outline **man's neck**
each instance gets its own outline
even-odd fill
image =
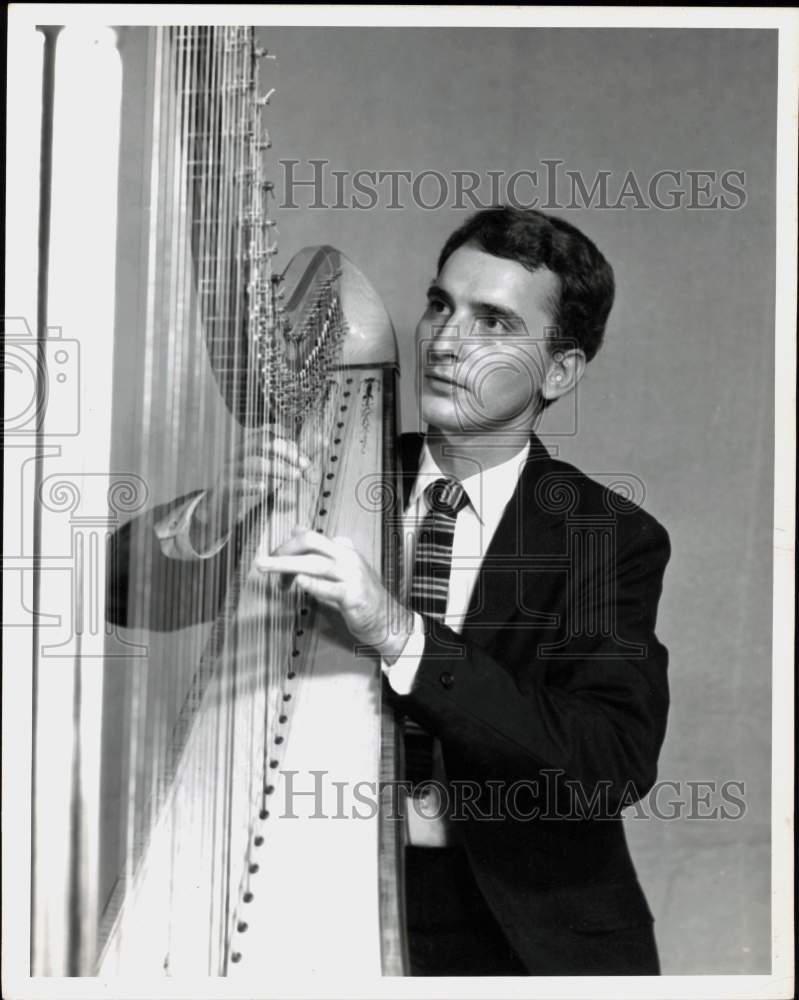
[[[509,460],[529,444],[531,431],[493,432],[482,435],[461,435],[445,434],[434,428],[429,427],[425,439],[431,454],[436,463],[443,473],[462,481],[476,474],[484,472]]]

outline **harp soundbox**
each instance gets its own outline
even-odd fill
[[[53,236],[41,262],[38,344],[53,340],[52,323],[76,321],[98,277],[62,241],[78,198],[90,198],[101,174],[114,173],[102,209],[113,214],[86,255],[106,262],[106,313],[91,313],[79,332],[81,356],[91,360],[81,395],[82,429],[67,445],[47,450],[56,415],[42,409],[36,470],[39,623],[36,634],[32,969],[37,975],[257,975],[264,978],[301,958],[303,968],[328,976],[403,974],[404,964],[399,821],[393,796],[399,745],[392,712],[382,697],[380,664],[370,650],[358,648],[332,614],[253,569],[254,558],[282,541],[296,523],[350,538],[393,587],[398,575],[394,453],[397,356],[391,321],[366,277],[332,247],[307,248],[278,274],[263,86],[266,57],[252,28],[165,27],[80,36],[48,29],[44,47],[41,230]],[[302,480],[279,486],[267,474],[262,497],[244,516],[232,509],[212,551],[170,556],[163,533],[224,470],[244,438],[288,438],[313,459]],[[55,590],[43,558],[61,546],[71,560],[71,588]],[[100,101],[112,125],[99,138],[82,123]],[[49,635],[45,611],[61,624]]]

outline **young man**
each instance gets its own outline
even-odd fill
[[[499,208],[479,213],[454,233],[444,247],[417,331],[419,404],[427,432],[402,439],[407,577],[399,601],[347,540],[301,530],[259,566],[263,572],[289,574],[304,591],[339,612],[354,638],[377,649],[397,706],[409,720],[408,753],[421,786],[409,815],[407,898],[412,973],[420,975],[656,974],[659,970],[651,917],[627,848],[619,812],[652,786],[668,713],[667,652],[654,635],[656,611],[669,550],[668,534],[650,515],[564,463],[553,460],[533,431],[543,408],[576,387],[601,342],[613,298],[613,272],[595,246],[571,225],[538,212]],[[215,543],[213,526],[232,497],[214,490],[199,501],[191,537],[185,518],[162,536],[163,551],[178,554]],[[286,479],[303,474],[303,458],[281,444]],[[239,484],[258,476],[261,456],[243,455]]]

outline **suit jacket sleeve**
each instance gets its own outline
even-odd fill
[[[161,543],[154,530],[155,525],[194,494],[188,494],[144,513],[123,525],[110,537],[107,563],[106,614],[109,623],[127,627],[142,627],[157,631],[171,631],[215,619],[225,594],[230,550],[238,545],[238,536],[218,553],[210,558],[193,561],[172,559],[163,554]]]
[[[479,633],[465,629],[462,636],[441,624],[428,622],[429,632],[412,692],[398,701],[404,711],[442,742],[448,774],[470,780],[536,778],[544,769],[558,773],[590,795],[602,784],[609,801],[632,801],[645,794],[655,781],[658,755],[665,732],[668,705],[667,652],[655,636],[655,621],[663,574],[670,552],[668,534],[655,520],[642,512],[637,529],[619,549],[613,588],[596,587],[595,568],[578,568],[569,583],[575,596],[552,650],[551,633],[507,631],[492,643],[481,642]],[[598,635],[570,626],[569,621],[597,621],[605,614],[616,620],[610,634]]]

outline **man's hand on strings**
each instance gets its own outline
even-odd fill
[[[340,537],[329,538],[319,532],[297,528],[291,538],[267,557],[260,557],[255,566],[263,572],[284,574],[292,578],[298,587],[321,603],[339,612],[353,637],[366,645],[371,646],[386,659],[392,661],[400,655],[413,628],[413,615],[389,594],[379,576],[354,547],[350,540]]]
[[[259,428],[245,433],[211,489],[208,490],[195,511],[191,527],[192,542],[199,551],[207,548],[270,495],[278,495],[290,485],[303,478],[310,479],[314,473],[311,459],[292,441],[269,428]]]

